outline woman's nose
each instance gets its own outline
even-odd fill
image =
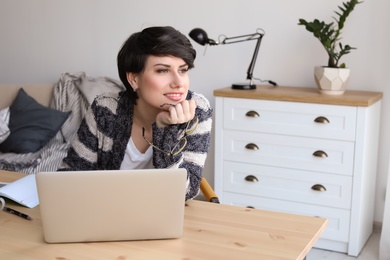
[[[178,88],[183,86],[183,81],[182,76],[177,73],[173,73],[171,81],[171,87]]]

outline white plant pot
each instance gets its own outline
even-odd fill
[[[319,89],[320,93],[324,94],[333,95],[342,95],[345,91],[349,81],[350,69],[346,68],[330,68],[321,66],[317,66],[314,71],[315,81]]]

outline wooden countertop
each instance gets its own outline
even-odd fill
[[[317,88],[294,87],[278,86],[257,86],[257,88],[253,90],[237,90],[230,88],[225,88],[214,90],[214,96],[219,97],[242,98],[250,99],[269,100],[299,102],[308,103],[325,104],[349,106],[356,106],[367,107],[382,99],[384,93],[378,92],[348,90],[342,95],[327,95],[319,93]]]

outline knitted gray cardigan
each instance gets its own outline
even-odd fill
[[[73,140],[70,148],[58,171],[103,170],[115,170],[119,169],[123,160],[126,148],[131,135],[131,128],[133,121],[133,116],[134,106],[131,102],[127,90],[119,93],[106,93],[96,97],[90,108],[86,113],[84,118]],[[189,91],[187,96],[187,100],[192,99],[196,101],[197,107],[195,113],[199,120],[198,125],[194,132],[187,136],[187,144],[179,154],[175,155],[168,155],[163,152],[153,148],[153,164],[155,168],[185,168],[187,171],[187,186],[186,199],[190,199],[196,196],[199,192],[199,188],[203,169],[209,147],[212,122],[212,109],[207,99],[202,95]],[[153,127],[153,144],[164,151],[171,151],[171,148],[175,146],[183,135],[187,124],[172,125],[164,128],[158,128],[154,122]]]

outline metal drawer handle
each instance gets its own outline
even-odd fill
[[[313,156],[318,157],[324,158],[328,157],[327,153],[323,151],[319,150],[317,152],[316,150],[313,154]]]
[[[245,148],[251,150],[259,150],[259,148],[256,144],[252,143],[250,143],[246,145]]]
[[[325,192],[326,190],[326,189],[323,185],[319,184],[316,184],[312,186],[311,189],[317,191],[321,192]]]
[[[318,123],[327,124],[331,122],[326,118],[326,117],[321,116],[317,117],[314,121],[314,122]]]
[[[245,177],[245,180],[249,182],[258,182],[258,178],[256,176],[252,175],[249,175]]]
[[[259,117],[261,116],[259,115],[258,112],[251,110],[252,111],[248,111],[246,114],[247,117],[256,117],[254,118]]]

